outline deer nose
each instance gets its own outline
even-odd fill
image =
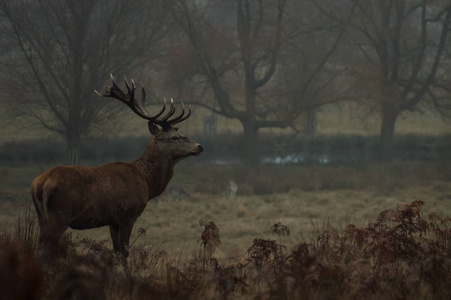
[[[203,152],[204,151],[204,147],[203,146],[199,144],[198,147],[200,152]]]

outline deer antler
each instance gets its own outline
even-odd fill
[[[172,126],[185,120],[191,115],[191,109],[190,105],[188,114],[184,117],[185,111],[185,107],[182,102],[182,111],[177,117],[170,119],[174,114],[176,109],[171,97],[171,108],[167,114],[160,118],[158,118],[162,115],[166,108],[166,100],[165,98],[162,110],[154,116],[149,115],[145,108],[139,102],[135,100],[134,95],[135,90],[136,86],[133,79],[131,81],[131,86],[126,78],[124,78],[127,90],[127,94],[122,91],[116,83],[112,74],[110,74],[112,82],[112,86],[108,86],[105,88],[106,94],[101,94],[95,90],[94,92],[100,96],[107,97],[111,97],[119,100],[127,105],[134,113],[150,122],[160,126],[164,129],[168,129],[172,127]],[[145,98],[146,94],[144,88],[141,83],[142,97],[141,103],[144,103]]]

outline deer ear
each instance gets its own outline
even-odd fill
[[[151,122],[148,122],[148,127],[151,134],[154,135],[158,134],[160,131],[160,130],[157,125]]]

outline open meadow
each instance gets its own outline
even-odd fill
[[[33,178],[50,166],[36,165],[0,167],[1,214],[0,229],[1,244],[0,261],[2,268],[13,260],[15,276],[27,284],[35,286],[38,297],[82,297],[90,295],[111,299],[198,298],[210,299],[225,298],[292,298],[323,299],[356,297],[393,299],[403,297],[422,299],[442,298],[449,295],[450,275],[441,269],[451,267],[450,229],[451,203],[451,169],[447,163],[419,162],[396,162],[391,164],[371,163],[352,166],[335,165],[260,166],[257,170],[239,166],[223,166],[187,163],[176,167],[176,174],[165,193],[151,201],[135,225],[131,240],[130,258],[128,264],[114,257],[108,228],[79,231],[69,230],[61,242],[60,257],[53,265],[42,268],[33,259],[38,229],[29,192],[29,184]],[[202,234],[212,223],[219,231],[220,244]],[[232,178],[239,188],[235,197],[226,195],[225,185]],[[430,272],[441,272],[439,278],[430,278]],[[25,267],[30,269],[29,275],[20,274]],[[103,284],[104,288],[97,290],[94,283]]]
[[[190,255],[198,248],[202,229],[199,225],[199,220],[214,221],[220,230],[222,243],[215,255],[227,256],[229,252],[239,248],[246,250],[254,238],[275,239],[270,230],[273,224],[280,222],[290,228],[290,236],[284,239],[284,244],[291,249],[301,241],[308,241],[330,224],[339,228],[351,223],[357,226],[365,226],[370,220],[375,220],[381,211],[395,207],[398,202],[425,201],[424,213],[436,212],[451,217],[451,177],[451,169],[432,163],[406,163],[382,164],[375,163],[357,167],[321,165],[305,166],[263,166],[256,172],[245,167],[186,164],[176,167],[176,174],[163,195],[150,201],[135,225],[132,241],[138,236],[140,227],[146,230],[145,240],[153,247],[162,247],[169,253]],[[32,167],[4,167],[0,169],[2,182],[1,195],[1,215],[0,228],[5,232],[14,232],[20,215],[32,204],[28,183],[45,168],[37,165]],[[91,238],[99,241],[107,239],[110,245],[109,229],[104,228],[83,231],[69,230],[74,239]],[[233,178],[238,186],[237,194],[234,198],[226,196],[226,183]]]
[[[6,126],[0,129],[4,164],[0,166],[0,291],[5,299],[353,299],[451,299],[451,218],[451,164],[449,160],[449,124],[437,120],[434,116],[417,114],[399,122],[398,132],[403,133],[399,153],[417,149],[436,149],[440,155],[426,161],[396,161],[390,164],[357,161],[320,163],[307,162],[290,165],[261,165],[256,170],[235,164],[210,164],[208,160],[190,159],[176,166],[174,176],[164,194],[148,203],[147,207],[136,223],[131,237],[130,258],[126,261],[113,254],[108,227],[83,231],[69,230],[59,243],[58,257],[50,264],[42,265],[35,254],[39,230],[30,194],[30,182],[39,174],[60,163],[62,148],[52,137],[39,136],[33,143],[34,134]],[[363,150],[371,154],[378,121],[368,120],[363,126],[360,118],[349,118],[347,110],[338,113],[327,112],[319,115],[318,138],[310,145],[320,145],[319,151],[342,151],[354,147],[348,154],[355,155]],[[101,140],[88,146],[85,151],[96,156],[103,161],[84,161],[89,165],[137,157],[142,151],[146,141],[127,137],[117,140]],[[147,129],[139,122],[127,124],[131,132],[147,136]],[[195,136],[201,126],[201,119],[195,119],[183,132]],[[219,120],[219,127],[235,132],[241,129],[226,120]],[[232,179],[238,188],[235,198],[226,193],[226,186]],[[200,159],[223,147],[213,140]],[[236,146],[237,139],[221,141],[225,146]],[[288,140],[280,138],[275,146],[280,147]],[[351,135],[332,139],[326,137],[338,134]]]

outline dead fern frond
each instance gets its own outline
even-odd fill
[[[254,260],[257,265],[262,265],[269,262],[278,260],[279,258],[283,258],[282,250],[287,248],[283,245],[277,244],[276,240],[268,240],[257,238],[253,240],[253,244],[247,251],[252,260]]]
[[[275,223],[271,228],[271,230],[274,234],[278,234],[280,236],[288,236],[290,235],[290,231],[288,227],[282,224],[280,223],[282,222],[277,222],[279,223]]]
[[[369,235],[369,229],[359,228],[352,224],[350,224],[346,226],[344,233],[344,238],[352,243],[353,243],[359,248],[360,248],[367,242]]]
[[[199,222],[200,226],[205,226],[204,230],[201,235],[202,244],[201,242],[201,244],[204,248],[204,257],[205,255],[205,250],[208,255],[208,257],[211,257],[214,253],[217,247],[218,248],[221,244],[220,236],[219,234],[219,230],[215,223],[211,221],[207,223],[206,221],[200,220]]]
[[[143,236],[146,236],[147,232],[147,228],[148,229],[150,225],[145,228],[140,227],[138,231],[138,235],[136,237],[130,245],[130,246],[128,247],[133,248],[134,245],[139,238]]]

